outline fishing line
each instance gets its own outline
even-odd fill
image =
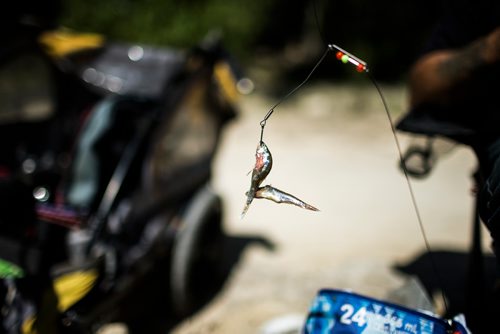
[[[297,91],[305,84],[307,83],[312,75],[319,66],[323,61],[328,53],[330,52],[330,48],[327,48],[321,57],[303,81],[282,98],[275,104],[271,107],[263,119],[260,123],[261,128],[260,141],[261,143],[263,139],[263,136],[264,128],[265,126],[267,121],[277,107]]]
[[[411,181],[409,175],[405,160],[403,155],[402,150],[395,126],[386,100],[378,83],[370,72],[367,72],[368,76],[375,87],[381,99],[387,116],[397,149],[400,161],[410,195],[413,206],[426,249],[429,254],[429,260],[430,262],[439,287],[441,288],[441,295],[446,313],[448,313],[449,308],[447,302],[443,287],[444,285],[441,277],[437,269],[437,265],[433,255],[432,251],[424,226]]]
[[[277,107],[297,91],[309,81],[312,75],[323,61],[329,52],[336,50],[336,58],[345,64],[350,63],[355,66],[358,72],[366,72],[370,80],[376,89],[381,100],[391,129],[404,175],[406,181],[412,204],[420,230],[426,249],[429,254],[429,260],[436,279],[441,291],[441,295],[446,313],[448,313],[449,309],[445,294],[443,289],[444,285],[437,269],[437,265],[433,255],[429,240],[428,239],[412,185],[399,139],[397,133],[387,102],[381,88],[378,83],[370,72],[367,63],[350,53],[336,45],[327,43],[320,27],[316,7],[316,1],[313,1],[314,13],[318,31],[323,41],[327,46],[325,51],[304,80],[276,103],[269,110],[263,119],[260,123],[261,128],[260,139],[262,143],[263,137],[264,129],[268,119],[274,112]]]
[[[317,10],[317,6],[316,1],[313,1],[313,9],[316,26],[319,33],[320,37],[323,42],[324,42],[328,39],[325,36],[324,32],[320,25]],[[327,44],[326,42],[325,44]]]

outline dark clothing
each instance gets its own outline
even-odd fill
[[[477,155],[484,184],[479,196],[480,216],[490,232],[493,240],[493,248],[500,266],[500,64],[478,69],[473,75],[471,80],[457,87],[459,92],[452,100],[440,105],[423,105],[417,106],[401,119],[397,126],[401,130],[416,133],[445,136],[471,146]],[[500,25],[500,1],[496,0],[476,1],[462,0],[448,2],[445,6],[445,14],[436,27],[421,55],[441,49],[454,49],[463,47],[486,35]]]
[[[493,241],[492,245],[499,264],[498,270],[500,275],[500,138],[498,140],[489,145],[484,157],[483,161],[492,164],[490,170],[491,170],[479,195],[480,197],[480,213],[481,217],[491,234]]]

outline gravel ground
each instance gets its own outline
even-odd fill
[[[349,289],[358,293],[408,304],[417,301],[401,299],[395,292],[408,290],[410,286],[419,288],[419,282],[395,269],[417,260],[426,250],[405,179],[397,166],[397,149],[381,102],[373,86],[317,83],[307,86],[276,109],[266,126],[264,138],[274,157],[273,169],[265,182],[293,194],[319,208],[319,213],[262,200],[254,200],[244,220],[239,218],[250,179],[248,172],[253,168],[255,148],[259,139],[260,129],[259,122],[276,99],[261,94],[258,86],[254,94],[242,98],[240,116],[226,129],[216,161],[213,186],[224,199],[224,227],[228,236],[262,241],[248,243],[222,289],[213,300],[197,313],[174,328],[172,332],[177,334],[198,333],[293,333],[300,326],[317,291],[321,288]],[[427,237],[433,250],[463,254],[469,247],[473,201],[471,174],[476,166],[474,156],[468,148],[459,146],[440,159],[430,177],[412,182]],[[382,86],[394,118],[398,119],[406,105],[406,92],[403,86]],[[399,138],[405,147],[410,138],[400,133]],[[276,318],[283,328],[272,330]],[[433,306],[439,311],[439,299]]]

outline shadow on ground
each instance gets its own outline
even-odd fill
[[[493,287],[495,275],[495,258],[490,255],[483,255],[479,257],[466,253],[441,250],[442,251],[424,252],[408,263],[396,266],[396,269],[406,274],[416,276],[424,287],[429,296],[439,296],[443,292],[447,302],[447,319],[461,313],[465,315],[468,327],[474,333],[493,333],[498,331],[496,321],[491,321],[498,316],[498,301],[493,292]]]
[[[218,273],[214,276],[196,281],[200,284],[195,290],[204,292],[197,301],[195,308],[192,313],[182,316],[176,316],[169,302],[170,298],[168,294],[168,272],[164,269],[169,266],[158,266],[154,273],[145,279],[142,290],[135,293],[130,299],[127,305],[122,305],[123,309],[120,319],[128,326],[130,334],[141,333],[166,333],[170,331],[187,317],[199,311],[221,292],[231,273],[238,264],[245,249],[250,246],[256,245],[273,252],[275,246],[271,241],[258,235],[234,236],[224,235],[222,240],[224,252],[224,257],[221,259],[219,268],[213,268],[213,272],[207,273],[208,276]]]

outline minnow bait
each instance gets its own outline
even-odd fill
[[[263,187],[259,187],[270,172],[273,163],[272,156],[266,144],[262,141],[260,141],[255,154],[256,162],[252,172],[251,183],[249,191],[246,192],[247,198],[246,202],[241,215],[242,219],[246,213],[250,205],[254,198],[259,198],[268,199],[278,203],[286,203],[295,205],[309,210],[318,211],[318,209],[304,202],[292,195],[272,187],[268,185]]]
[[[247,199],[241,217],[245,215],[260,185],[269,173],[272,167],[272,156],[268,148],[264,142],[260,141],[255,154],[256,160],[255,166],[252,171],[251,183],[249,191],[246,193]]]
[[[314,211],[319,211],[318,209],[306,203],[294,196],[285,192],[268,185],[260,188],[256,191],[255,198],[262,198],[271,200],[277,203],[286,203],[295,205],[302,208]]]

